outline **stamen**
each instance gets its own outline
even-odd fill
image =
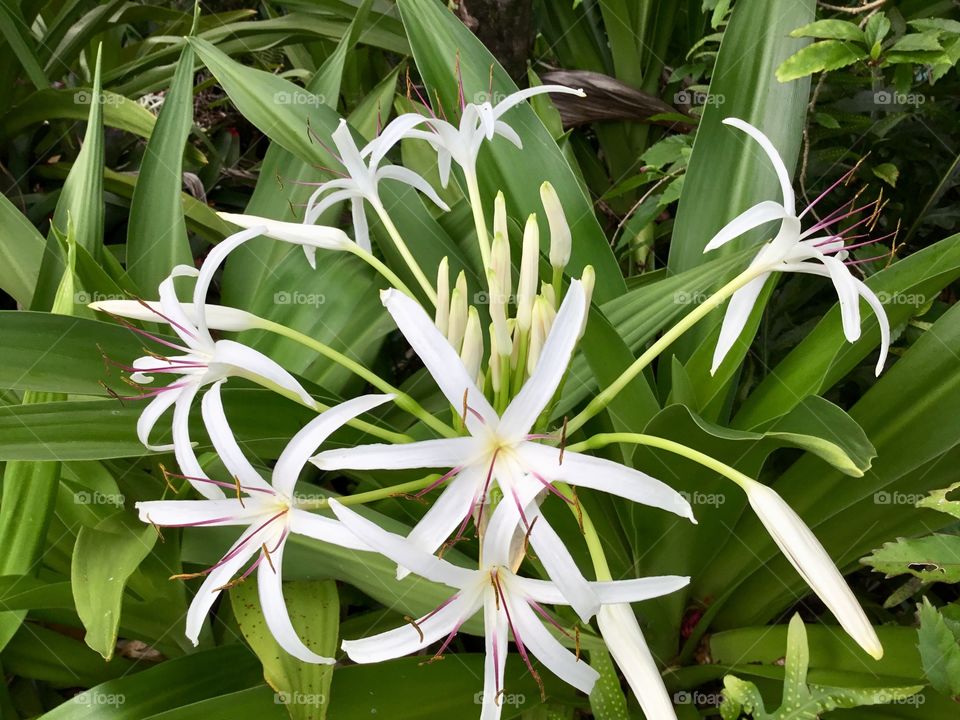
[[[236,496],[242,508],[246,507],[242,497],[241,486],[239,478],[236,474],[234,477],[236,493]]]
[[[458,473],[462,470],[462,466],[458,466],[453,468],[442,476],[436,481],[414,495],[415,499],[419,499]]]
[[[564,416],[562,428],[561,433],[561,438],[559,447],[560,451],[558,461],[558,465],[562,465],[565,448],[567,432],[567,427],[568,417]]]
[[[571,485],[571,492],[573,496],[573,505],[575,509],[578,523],[581,533],[584,533],[584,520],[582,507],[575,487]]]
[[[421,643],[425,642],[425,637],[418,623],[415,619],[408,615],[404,615],[403,619],[415,629],[419,637]]]
[[[139,297],[134,297],[136,302],[159,317],[172,327],[178,329],[182,332],[197,341],[196,329],[188,328],[170,318],[162,312]]]
[[[261,547],[263,555],[262,557],[266,557],[267,561],[270,566],[271,570],[276,574],[276,569],[273,564],[270,552],[267,547],[266,543],[262,543]]]
[[[540,690],[542,702],[546,701],[545,687],[539,675],[533,667],[525,646],[514,625],[512,619],[506,599],[505,594],[497,578],[494,578],[494,587],[503,602],[503,607],[507,620],[509,628],[513,635],[519,653],[532,677],[535,679]]]

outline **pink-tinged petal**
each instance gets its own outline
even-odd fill
[[[420,549],[431,554],[437,551],[446,540],[460,527],[471,512],[483,485],[484,473],[483,468],[469,467],[460,472],[448,485],[409,534],[407,540]],[[403,579],[410,572],[405,567],[398,567],[397,580]]]
[[[291,509],[289,513],[289,526],[290,532],[349,549],[369,552],[371,549],[341,523],[334,519],[300,509]]]
[[[290,373],[266,355],[243,344],[230,340],[220,340],[216,342],[210,371],[221,373],[223,377],[231,375],[241,376],[269,388],[279,388],[299,397],[302,403],[309,407],[316,407],[314,399]]]
[[[225,497],[224,493],[216,484],[204,481],[209,478],[201,467],[194,451],[189,432],[189,415],[193,400],[200,388],[198,384],[192,384],[184,388],[175,404],[172,426],[175,456],[181,473],[199,493],[208,499],[215,500]]]
[[[720,332],[714,352],[711,367],[711,375],[715,374],[725,358],[743,332],[752,312],[758,297],[771,273],[764,273],[737,290],[730,298],[722,323]]]
[[[164,412],[174,404],[182,391],[181,385],[182,381],[178,379],[168,387],[168,389],[157,394],[146,406],[139,417],[137,423],[137,437],[146,448],[156,452],[164,452],[173,448],[173,444],[161,445],[151,444],[149,440],[150,433]]]
[[[209,572],[198,590],[188,609],[185,634],[194,645],[198,644],[200,632],[207,615],[220,593],[220,589],[230,581],[260,548],[255,527],[251,527],[246,530],[234,544],[225,556],[226,559]]]
[[[420,358],[443,393],[453,407],[459,409],[463,406],[465,396],[469,409],[466,415],[466,424],[471,433],[479,432],[484,424],[493,428],[498,419],[495,412],[469,375],[455,350],[436,328],[432,320],[418,303],[398,290],[390,289],[381,294],[382,302],[411,346]]]
[[[509,627],[505,613],[500,611],[494,599],[490,598],[484,604],[485,656],[481,720],[498,720],[501,716],[503,702],[502,693],[505,689],[505,664],[508,651]]]
[[[524,645],[537,659],[560,679],[587,694],[591,692],[599,674],[585,662],[579,659],[571,652],[562,646],[544,626],[540,619],[525,601],[508,597],[507,602],[509,607],[514,634],[520,636]]]
[[[644,473],[609,460],[568,451],[563,453],[561,465],[559,461],[560,449],[525,441],[517,449],[527,471],[538,473],[550,482],[562,481],[575,486],[589,488],[619,496],[632,501],[666,510],[694,521],[693,512],[688,502],[670,486]]]
[[[416,627],[410,624],[382,633],[358,640],[346,640],[342,642],[342,647],[352,661],[363,664],[380,662],[415,653],[448,636],[462,625],[464,621],[473,615],[479,607],[481,600],[480,594],[474,590],[456,595],[439,608],[416,621]]]
[[[664,684],[656,663],[646,643],[630,605],[617,604],[602,607],[598,615],[597,621],[605,643],[614,660],[623,673],[642,709],[645,717],[651,720],[676,720],[674,706]]]
[[[706,245],[703,252],[708,252],[722,246],[728,242],[750,231],[767,223],[784,219],[787,215],[783,206],[773,201],[763,201],[751,207],[726,224]]]
[[[272,475],[273,487],[279,492],[288,497],[292,495],[297,479],[312,454],[326,441],[329,436],[342,427],[349,421],[393,399],[394,395],[364,395],[342,403],[320,414],[300,430],[289,442],[276,462]]]
[[[283,595],[281,573],[283,554],[285,544],[282,540],[275,549],[270,549],[270,562],[260,562],[257,571],[257,576],[259,595],[262,612],[268,628],[278,643],[285,651],[303,662],[321,664],[333,664],[335,659],[322,656],[309,649],[299,637],[290,619]]]
[[[264,507],[263,504],[245,500],[243,504],[236,498],[209,500],[164,500],[137,502],[136,507],[141,521],[164,527],[175,527],[249,525],[259,517],[268,517],[274,510]]]
[[[330,506],[337,518],[362,541],[375,551],[387,557],[398,564],[427,579],[459,589],[469,586],[476,578],[477,572],[459,567],[425,552],[402,536],[388,532],[331,498]]]
[[[319,469],[328,470],[353,469],[355,470],[380,469],[449,468],[468,465],[479,457],[480,451],[476,440],[467,437],[428,440],[396,445],[382,444],[363,445],[351,448],[334,449],[322,452],[310,459]]]
[[[245,488],[254,489],[273,494],[273,489],[252,465],[239,447],[225,414],[220,393],[220,388],[224,381],[220,381],[213,384],[205,394],[202,401],[202,414],[206,430],[218,455],[232,477]]]
[[[758,143],[767,155],[776,173],[781,186],[783,198],[783,204],[789,216],[795,216],[795,197],[791,182],[790,175],[779,153],[768,137],[756,127],[744,121],[737,118],[730,117],[723,120],[723,123],[736,128],[746,133]]]
[[[579,281],[572,280],[542,350],[534,372],[511,402],[502,415],[497,431],[500,436],[519,439],[525,436],[549,403],[566,373],[582,327],[587,308],[583,287]]]

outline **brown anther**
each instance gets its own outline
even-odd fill
[[[267,547],[265,542],[262,545],[262,550],[272,571],[275,573],[278,572],[273,564],[270,552]]]
[[[563,423],[561,431],[560,448],[559,458],[558,461],[558,465],[562,465],[566,442],[567,430],[568,417],[564,415]]]
[[[245,504],[243,500],[241,486],[240,482],[239,477],[235,475],[234,480],[237,498],[241,506],[241,507],[245,509]]]
[[[546,696],[544,684],[539,674],[531,667],[533,666],[528,665],[528,668],[531,674],[538,686],[540,691],[541,702],[546,702],[547,696]]]
[[[497,706],[501,705],[502,699],[505,695],[505,691],[502,687],[496,694],[494,699]]]
[[[524,555],[529,555],[529,539],[533,529],[539,516],[539,515],[533,518],[533,522],[531,522],[524,536],[523,545],[523,549]]]
[[[106,383],[101,380],[98,380],[98,383],[110,397],[119,401],[123,406],[123,398],[115,391],[111,388],[106,385]],[[123,380],[129,382],[124,376]]]
[[[430,665],[435,662],[444,660],[446,656],[441,654],[435,654],[428,659],[418,664],[418,666]]]
[[[186,580],[193,579],[198,577],[202,577],[207,573],[201,572],[195,573],[183,573],[171,575],[168,580]]]
[[[425,642],[425,637],[419,625],[415,619],[410,616],[406,615],[402,618],[415,629],[419,637],[421,643]]]
[[[410,500],[417,502],[423,505],[428,505],[429,503],[427,499],[423,497],[418,496],[417,494],[403,493],[398,492],[389,495],[388,497],[395,498]]]
[[[579,625],[574,626],[575,645],[575,657],[579,662],[581,654],[580,630]]]
[[[463,396],[462,411],[462,421],[464,425],[466,425],[468,409],[468,397],[469,389],[465,388]]]
[[[579,528],[582,534],[584,531],[584,523],[582,507],[577,494],[576,488],[571,486],[571,492],[573,495],[573,501],[576,512]]]
[[[282,190],[284,189],[284,186],[282,178],[279,172],[277,172],[276,175],[276,179],[279,189]]]
[[[218,587],[213,589],[212,592],[217,592],[230,589],[245,582],[246,578],[242,577],[239,577],[228,582]]]
[[[179,493],[177,489],[170,480],[172,474],[168,471],[163,463],[159,463],[159,468],[163,476],[164,481],[168,489],[175,494]]]
[[[156,532],[161,543],[165,543],[165,539],[163,535],[160,527],[155,523],[152,520],[147,513],[147,522],[153,527]]]

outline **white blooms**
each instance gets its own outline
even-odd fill
[[[764,284],[772,272],[793,272],[820,275],[831,279],[839,298],[844,333],[848,341],[853,342],[861,336],[859,298],[863,298],[876,314],[881,334],[881,348],[876,370],[878,376],[884,366],[890,342],[890,326],[881,302],[873,291],[851,273],[845,261],[847,256],[844,237],[855,225],[837,233],[828,232],[830,227],[850,214],[834,213],[805,231],[801,231],[801,219],[813,204],[797,216],[795,208],[795,198],[787,169],[772,143],[760,130],[737,118],[727,118],[723,122],[745,132],[758,143],[770,159],[780,182],[783,203],[764,201],[748,209],[732,220],[709,241],[703,252],[710,251],[751,230],[772,221],[781,222],[777,236],[762,247],[750,265],[757,277],[734,293],[729,302],[714,355],[711,372],[715,373],[744,328]]]
[[[541,201],[544,207],[550,230],[550,265],[557,270],[562,270],[569,263],[572,247],[572,235],[559,198],[553,186],[549,182],[545,182],[541,185],[540,192]]]

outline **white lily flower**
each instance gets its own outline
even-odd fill
[[[545,437],[530,435],[531,429],[554,395],[570,361],[586,312],[584,292],[579,281],[573,280],[541,354],[541,362],[501,416],[497,415],[454,350],[415,301],[393,289],[382,293],[383,303],[452,406],[462,409],[468,437],[429,440],[399,445],[375,444],[323,452],[311,460],[323,470],[367,469],[453,468],[423,493],[449,480],[449,485],[408,536],[413,545],[433,553],[459,528],[458,539],[475,510],[481,518],[493,481],[529,531],[529,540],[550,575],[583,618],[594,614],[597,604],[565,546],[539,512],[534,499],[546,490],[561,495],[552,485],[560,481],[613,494],[694,519],[688,502],[669,486],[641,472],[604,459],[569,451],[534,442]]]
[[[160,302],[136,300],[107,300],[88,303],[90,309],[119,317],[146,322],[158,322],[164,312]],[[238,332],[259,327],[261,318],[246,311],[230,307],[205,303],[201,311],[206,318],[208,328],[212,330]],[[193,303],[180,302],[181,311],[189,318],[191,325],[197,326],[199,316]]]
[[[268,483],[245,457],[235,439],[224,414],[220,394],[221,381],[213,385],[202,401],[203,417],[212,442],[220,458],[236,482],[232,483],[213,481],[204,474],[188,445],[189,462],[180,470],[195,485],[205,485],[209,490],[206,500],[167,500],[140,502],[136,504],[141,521],[164,527],[247,526],[239,538],[216,564],[199,574],[205,577],[189,608],[186,623],[186,635],[195,645],[206,616],[222,589],[243,580],[256,569],[260,601],[267,626],[282,648],[304,662],[331,664],[333,659],[318,655],[304,645],[292,625],[283,599],[281,573],[285,542],[292,532],[351,549],[364,550],[368,547],[336,520],[297,509],[293,496],[295,484],[310,455],[331,434],[351,419],[390,400],[388,395],[364,396],[344,403],[316,417],[293,437],[280,456]],[[226,497],[223,487],[237,494],[233,497]],[[240,572],[255,557],[251,565]]]
[[[338,228],[303,223],[279,221],[259,216],[219,212],[218,215],[224,220],[245,229],[259,228],[263,236],[277,240],[302,246],[311,268],[316,269],[316,249],[336,251],[350,251],[354,244],[347,234]]]
[[[342,646],[351,659],[359,663],[374,663],[418,652],[444,638],[435,658],[441,656],[464,623],[482,609],[486,642],[486,652],[481,720],[495,720],[500,717],[507,646],[511,633],[519,653],[532,675],[539,681],[530,659],[531,654],[559,678],[585,693],[590,693],[599,674],[562,645],[544,625],[549,623],[562,633],[569,635],[541,604],[570,605],[559,585],[552,582],[521,577],[516,574],[513,548],[517,547],[516,523],[509,516],[515,509],[508,503],[502,504],[493,515],[484,538],[479,569],[469,570],[433,556],[408,539],[386,531],[332,499],[331,507],[339,520],[369,547],[423,577],[451,588],[456,592],[434,610],[406,626],[363,639],[343,641]],[[690,578],[677,576],[663,576],[629,580],[589,583],[590,591],[598,597],[600,604],[632,602],[665,595],[686,586]]]
[[[829,555],[812,532],[792,508],[771,488],[761,483],[745,478],[738,483],[745,490],[749,503],[778,546],[807,584],[832,612],[846,632],[870,655],[878,661],[883,655],[883,648],[873,627]]]
[[[160,286],[158,303],[148,306],[157,313],[151,320],[168,324],[183,344],[171,342],[138,329],[132,329],[175,351],[171,356],[148,355],[135,359],[130,368],[132,381],[141,384],[152,383],[156,375],[172,375],[176,378],[167,385],[144,392],[142,396],[153,398],[140,415],[137,425],[138,438],[149,449],[159,452],[175,450],[179,462],[191,444],[188,426],[189,411],[195,397],[203,387],[233,376],[242,377],[296,399],[306,406],[316,407],[314,399],[291,374],[269,357],[243,344],[230,340],[214,340],[210,333],[204,300],[211,277],[220,258],[213,253],[200,271],[187,266],[178,266]],[[150,433],[160,418],[170,407],[174,408],[172,422],[173,444],[155,445],[150,442]],[[183,276],[197,277],[193,308],[189,315],[176,295],[173,279]],[[144,306],[140,307],[127,315],[142,320]],[[121,314],[129,308],[113,306]],[[250,238],[260,231],[245,231]],[[209,488],[199,487],[200,492],[206,494]]]
[[[369,228],[363,205],[364,199],[381,212],[383,208],[379,195],[379,183],[383,180],[396,180],[412,187],[427,196],[432,202],[446,212],[450,209],[425,179],[410,169],[395,165],[380,165],[389,150],[415,126],[426,121],[424,117],[410,113],[395,118],[378,137],[368,143],[362,150],[357,147],[350,129],[345,120],[341,120],[339,127],[332,135],[339,159],[346,171],[346,176],[324,183],[314,191],[308,202],[304,224],[313,224],[323,212],[337,203],[347,200],[351,201],[353,223],[357,244],[367,252],[371,251]]]
[[[634,613],[629,603],[603,605],[597,613],[597,623],[606,646],[641,706],[646,720],[676,720],[675,710],[655,661],[644,638]]]
[[[463,103],[459,125],[437,118],[420,118],[427,130],[422,130],[413,125],[403,133],[403,138],[422,139],[430,143],[437,152],[440,178],[442,186],[447,187],[453,160],[457,163],[469,178],[476,176],[476,164],[481,145],[485,139],[489,141],[499,135],[521,149],[523,143],[516,131],[501,119],[507,111],[534,96],[547,93],[574,94],[584,98],[585,94],[582,90],[558,85],[542,85],[512,93],[494,106],[488,100],[480,104]]]
[[[833,188],[848,177],[849,173],[798,215],[795,206],[795,196],[786,167],[772,143],[760,130],[737,118],[727,118],[723,122],[745,132],[758,143],[770,159],[780,183],[784,202],[764,201],[746,210],[727,224],[706,245],[704,252],[710,251],[751,230],[772,221],[781,221],[781,226],[775,238],[763,246],[750,265],[759,275],[734,293],[729,302],[714,355],[711,372],[715,373],[724,358],[742,332],[762,288],[772,272],[790,272],[814,274],[830,278],[838,294],[844,333],[848,341],[855,342],[861,335],[861,322],[859,300],[861,296],[876,314],[881,334],[881,348],[876,370],[878,376],[884,366],[890,343],[890,326],[882,304],[874,292],[848,270],[847,251],[878,241],[872,240],[845,246],[844,235],[871,219],[862,220],[838,233],[829,232],[830,226],[871,206],[834,212],[804,231],[801,227],[802,217]]]

